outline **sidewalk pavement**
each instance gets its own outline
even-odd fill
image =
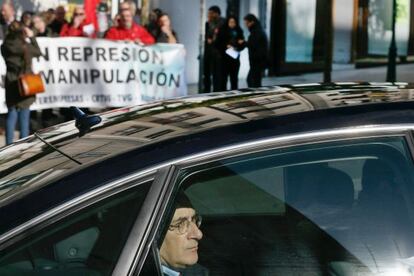
[[[368,68],[356,69],[353,64],[349,64],[343,65],[334,63],[331,78],[333,82],[386,82],[386,66],[372,67]],[[310,73],[276,77],[267,77],[263,79],[263,86],[274,85],[309,83],[318,83],[323,82],[323,75],[322,71],[317,73]],[[397,65],[397,82],[414,82],[414,64],[404,64],[400,65]],[[198,93],[198,84],[188,84],[188,95],[194,95]],[[246,88],[247,86],[245,79],[239,79],[239,88]],[[5,140],[4,133],[0,133],[0,147],[5,146]],[[16,131],[16,140],[18,136]]]
[[[386,66],[372,67],[368,68],[356,69],[353,64],[334,64],[331,77],[332,82],[386,82]],[[308,83],[318,83],[323,82],[323,72],[318,72],[316,73],[309,73],[276,77],[267,77],[263,79],[262,86],[275,85]],[[414,64],[404,64],[400,65],[397,65],[397,82],[414,82]],[[189,95],[197,94],[198,89],[197,84],[192,84],[188,85]],[[245,79],[239,79],[239,88],[246,88],[247,84]]]

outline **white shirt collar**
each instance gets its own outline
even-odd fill
[[[164,265],[162,265],[162,269],[163,273],[169,276],[179,276],[180,274],[180,273],[169,268]]]

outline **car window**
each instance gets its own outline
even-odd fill
[[[109,197],[84,209],[48,226],[0,252],[0,275],[110,275],[120,254],[150,186],[150,181],[136,187]]]
[[[177,203],[183,193],[191,203],[191,207],[203,218],[199,229],[203,235],[196,237],[196,220],[188,230],[192,235],[187,238],[193,239],[192,245],[197,244],[197,268],[214,275],[367,275],[375,274],[398,275],[402,271],[409,272],[414,254],[412,235],[414,230],[413,179],[413,165],[405,140],[400,137],[351,140],[307,145],[267,151],[235,157],[185,169],[180,172],[177,182],[179,188],[171,213],[178,210]],[[162,255],[162,249],[173,230],[174,221],[170,216],[159,243],[162,265],[184,272],[193,269],[193,265],[175,267],[169,263],[167,254]],[[184,263],[187,256],[184,249],[182,257]],[[175,250],[182,246],[177,243]],[[176,259],[174,264],[180,264]]]

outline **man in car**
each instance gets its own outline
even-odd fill
[[[114,26],[109,29],[105,35],[105,38],[113,40],[123,40],[130,41],[141,44],[146,44],[146,45],[155,43],[154,37],[150,34],[149,34],[147,30],[133,21],[133,15],[130,9],[122,9],[120,13],[120,19],[119,26]]]
[[[184,193],[181,193],[177,201],[175,208],[175,213],[169,226],[165,237],[160,249],[160,256],[164,275],[173,276],[179,275],[184,269],[197,263],[198,259],[198,244],[203,235],[199,228],[201,224],[201,217],[196,212],[191,203]]]

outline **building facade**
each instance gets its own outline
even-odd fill
[[[203,53],[203,40],[204,26],[208,8],[214,4],[221,8],[223,17],[230,13],[238,15],[246,38],[249,34],[248,30],[243,26],[242,17],[248,13],[253,13],[259,18],[269,39],[269,66],[268,74],[275,76],[323,70],[327,54],[332,54],[332,62],[338,64],[354,64],[359,66],[386,63],[392,31],[392,0],[136,0],[137,5],[146,12],[154,8],[160,8],[169,14],[180,43],[184,44],[187,52],[186,69],[187,83],[197,83],[200,78],[200,58]],[[397,0],[396,34],[398,57],[398,62],[412,61],[411,56],[414,51],[414,20],[412,16],[414,9],[413,0]],[[25,10],[41,10],[62,4],[77,3],[83,3],[83,0],[14,0],[16,7],[20,13]],[[245,78],[249,69],[247,49],[241,53],[241,66],[239,77]],[[122,0],[108,0],[114,9]],[[326,36],[331,30],[333,35]],[[331,47],[329,52],[327,46]]]

